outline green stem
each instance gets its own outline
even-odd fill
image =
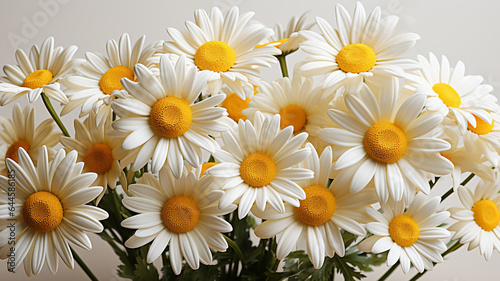
[[[400,263],[398,260],[383,276],[378,279],[378,281],[383,281],[387,279],[394,271],[397,268]]]
[[[112,247],[115,252],[119,252],[122,251],[116,244],[113,239],[106,231],[106,229],[97,235],[99,235],[104,240]],[[115,239],[117,239],[122,245],[122,243],[114,233],[109,228],[109,230],[113,235]]]
[[[452,187],[441,197],[441,201],[443,201],[453,193],[454,191],[453,187]],[[465,186],[475,175],[476,174],[472,173],[459,185]]]
[[[458,240],[456,243],[452,245],[449,249],[442,254],[443,258],[444,257],[450,253],[451,253],[459,249],[464,244],[460,244]],[[415,281],[417,280],[427,272],[427,270],[424,270],[424,271],[415,275],[410,281]],[[436,264],[434,263],[433,263],[434,265]]]
[[[434,182],[430,182],[430,188],[433,188],[438,181],[439,181],[440,177],[436,177]]]
[[[223,234],[222,234],[225,239],[230,247],[234,250],[240,260],[244,263],[245,263],[245,259],[241,250],[237,244],[231,239],[225,235]]]
[[[109,191],[110,189],[110,194],[112,197],[114,207],[118,221],[118,223],[120,223],[122,219],[122,217],[119,204],[117,199],[117,195],[115,190],[108,187]]]
[[[460,184],[464,186],[465,185],[476,175],[473,173],[472,173]]]
[[[51,116],[59,127],[60,129],[66,137],[70,137],[70,136],[64,125],[55,111],[48,97],[43,93],[41,93],[41,96],[45,106],[49,112]]]
[[[73,256],[82,269],[90,279],[94,281],[99,281],[89,268],[84,262],[77,254],[72,248],[70,248]]]
[[[277,55],[279,56],[276,56],[280,64],[282,75],[284,77],[289,77],[288,72],[286,60],[286,56],[282,55]]]

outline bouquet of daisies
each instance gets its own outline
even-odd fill
[[[489,259],[494,249],[500,252],[500,184],[497,179],[500,145],[499,108],[491,86],[483,84],[482,76],[466,74],[462,61],[452,67],[444,55],[440,61],[433,53],[413,59],[404,56],[420,37],[416,34],[396,32],[397,16],[382,16],[379,7],[368,13],[359,2],[352,14],[339,4],[335,8],[335,26],[318,16],[313,24],[307,14],[292,18],[285,28],[278,24],[274,30],[252,20],[253,12],[241,13],[235,6],[226,13],[217,8],[195,11],[194,21],[185,21],[185,30],[166,29],[170,39],[147,44],[144,36],[133,43],[127,34],[106,43],[105,53],[87,52],[84,59],[73,58],[77,47],[57,47],[51,37],[29,51],[16,50],[16,65],[5,65],[0,80],[0,106],[26,95],[30,103],[22,107],[16,103],[11,118],[0,119],[0,255],[11,272],[23,269],[28,276],[37,275],[45,265],[56,275],[60,260],[71,269],[76,261],[92,281],[99,279],[72,248],[92,249],[88,233],[97,233],[119,257],[118,276],[135,280],[329,280],[339,273],[347,280],[361,279],[375,266],[385,264],[390,267],[380,280],[385,280],[399,265],[405,274],[413,267],[418,271],[414,281],[464,244]],[[268,82],[262,79],[261,70],[279,63],[283,78]],[[434,197],[428,195],[440,178],[452,178],[448,193]],[[33,106],[41,100],[52,117],[36,125]],[[74,120],[74,134],[70,134],[59,117],[76,110],[80,117]],[[306,58],[295,65],[289,75],[286,57],[303,51]],[[440,203],[450,196],[457,196],[462,205],[445,210]],[[57,114],[51,102],[61,103],[62,110]],[[474,178],[474,188],[467,185]]]

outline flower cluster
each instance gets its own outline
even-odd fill
[[[379,7],[368,13],[358,1],[352,16],[341,4],[335,7],[335,26],[318,16],[313,23],[306,14],[293,18],[285,29],[279,24],[274,30],[252,20],[253,13],[241,13],[236,6],[224,14],[217,8],[195,11],[194,21],[185,21],[185,30],[167,29],[170,39],[146,44],[144,35],[132,45],[128,33],[106,43],[106,54],[87,52],[84,59],[72,59],[77,47],[54,47],[54,38],[46,39],[40,48],[33,46],[28,57],[21,49],[16,52],[17,65],[6,65],[0,81],[0,106],[26,95],[32,105],[41,97],[52,118],[35,125],[34,108],[15,105],[11,119],[0,119],[0,226],[15,220],[14,235],[6,226],[0,230],[0,259],[8,258],[13,250],[28,276],[39,274],[45,263],[52,273],[57,273],[59,258],[71,269],[76,259],[91,279],[95,278],[70,247],[92,248],[87,233],[97,233],[114,248],[123,263],[118,271],[121,277],[154,280],[159,275],[152,263],[161,257],[164,274],[208,274],[225,279],[301,276],[305,278],[320,270],[327,279],[337,267],[347,279],[383,258],[388,267],[400,266],[405,274],[413,267],[421,274],[443,261],[443,257],[466,243],[489,259],[494,249],[500,252],[500,183],[497,179],[500,147],[499,105],[480,75],[467,75],[462,61],[452,67],[444,55],[440,63],[434,54],[410,59],[406,55],[419,38],[418,34],[397,32],[397,16],[383,16]],[[284,77],[270,82],[262,81],[261,70],[279,62]],[[443,177],[451,177],[453,184],[448,192],[440,197],[429,196],[432,187]],[[306,53],[306,59],[297,64],[290,79],[285,57],[297,51]],[[80,118],[74,120],[74,137],[69,134],[59,116],[77,109]],[[445,210],[440,203],[455,191],[463,205]],[[50,100],[62,104],[60,115],[54,111]],[[476,175],[479,183],[475,189],[466,184]],[[469,178],[459,183],[465,173]],[[53,149],[60,143],[64,149]]]

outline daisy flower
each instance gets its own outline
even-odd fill
[[[231,224],[219,217],[232,212],[236,209],[236,205],[229,205],[224,208],[219,208],[217,203],[224,191],[212,189],[214,177],[205,176],[200,178],[193,172],[188,173],[184,172],[180,178],[175,178],[169,169],[165,167],[159,171],[159,179],[148,173],[144,177],[144,183],[133,184],[128,187],[131,197],[127,197],[122,200],[125,207],[138,214],[124,220],[121,224],[125,228],[137,229],[134,235],[126,241],[125,246],[129,248],[137,248],[153,241],[147,255],[147,262],[151,263],[159,257],[168,245],[170,262],[175,274],[180,274],[182,267],[182,256],[192,269],[198,269],[200,262],[207,265],[213,264],[211,250],[223,252],[227,249],[228,245],[221,232],[229,232],[233,230]]]
[[[21,109],[20,105],[16,104],[13,108],[12,115],[12,120],[4,119],[1,121],[0,140],[0,175],[7,176],[6,160],[11,159],[18,163],[18,149],[23,148],[28,154],[36,165],[40,150],[44,144],[47,148],[48,154],[51,160],[55,153],[53,147],[58,143],[62,133],[53,130],[55,124],[51,118],[45,120],[35,127],[35,109],[28,107]]]
[[[429,60],[419,54],[418,59],[422,69],[416,74],[408,74],[407,79],[411,82],[406,86],[410,89],[425,93],[428,98],[425,109],[441,112],[444,116],[448,115],[455,120],[462,135],[467,128],[467,124],[470,123],[472,127],[476,127],[476,120],[475,116],[480,118],[488,124],[492,124],[492,119],[488,112],[491,111],[495,112],[498,108],[496,97],[489,93],[493,90],[492,86],[482,84],[483,78],[477,75],[474,76],[470,75],[465,76],[465,65],[460,61],[456,64],[455,68],[451,68],[448,60],[444,55],[440,64],[434,53],[429,53]]]
[[[222,87],[222,93],[226,95],[225,99],[219,106],[227,109],[228,117],[238,123],[240,119],[244,121],[247,120],[247,117],[242,111],[248,108],[251,101],[251,99],[247,97],[245,99],[241,99],[237,94],[227,87]],[[258,93],[256,85],[254,88],[254,94],[253,96]]]
[[[122,118],[113,123],[113,128],[118,131],[128,133],[122,144],[123,150],[131,150],[141,147],[132,166],[132,170],[136,171],[141,168],[151,159],[152,172],[157,173],[165,163],[169,165],[176,177],[180,177],[185,159],[192,167],[199,167],[201,163],[201,148],[212,153],[219,146],[211,136],[230,129],[228,123],[232,121],[227,118],[225,109],[213,107],[223,101],[225,95],[217,95],[206,99],[201,102],[195,103],[207,81],[208,77],[207,73],[198,72],[194,67],[186,67],[184,55],[179,59],[174,67],[165,55],[160,61],[160,72],[159,79],[147,68],[141,64],[136,65],[135,72],[138,82],[134,82],[128,79],[120,80],[126,91],[135,98],[115,100],[112,105],[113,110]]]
[[[78,151],[78,157],[77,161],[84,163],[84,172],[93,172],[98,175],[96,181],[92,184],[105,187],[99,196],[96,203],[98,204],[108,186],[113,189],[116,187],[116,182],[121,172],[121,168],[126,166],[136,157],[138,150],[131,151],[125,151],[120,147],[125,137],[116,137],[110,136],[116,133],[111,126],[111,113],[104,119],[102,123],[98,124],[96,120],[96,114],[91,112],[89,116],[83,123],[78,119],[74,120],[75,138],[65,137],[61,137],[60,141],[68,153],[73,150]]]
[[[454,167],[453,171],[451,175],[453,183],[453,187],[455,192],[459,185],[460,185],[462,173],[467,172],[472,172],[484,180],[493,181],[495,180],[494,172],[491,165],[489,165],[482,153],[472,150],[460,145],[461,136],[453,130],[446,130],[451,148],[448,150],[441,152],[441,155],[445,157],[453,163]]]
[[[261,93],[254,96],[252,101],[249,104],[249,108],[242,111],[252,122],[256,112],[259,111],[266,116],[280,115],[280,128],[283,129],[289,126],[293,126],[294,133],[307,132],[309,136],[308,141],[316,144],[318,130],[327,126],[329,120],[326,114],[327,110],[332,107],[328,104],[333,99],[333,95],[327,94],[319,87],[313,88],[313,82],[312,78],[303,79],[300,77],[294,76],[298,78],[291,79],[287,78],[281,78],[270,84],[262,82],[259,88]]]
[[[203,10],[199,9],[195,11],[195,22],[185,21],[186,32],[182,33],[174,28],[168,28],[167,31],[172,40],[164,43],[165,51],[179,55],[185,55],[188,63],[194,65],[201,71],[208,71],[212,77],[204,92],[207,95],[219,93],[223,84],[229,86],[242,100],[253,95],[253,85],[258,85],[261,77],[260,67],[269,67],[278,60],[273,56],[281,54],[281,50],[271,46],[264,46],[260,48],[254,47],[273,34],[273,30],[260,24],[248,24],[254,13],[252,12],[244,13],[240,15],[237,7],[232,7],[224,17],[218,8],[214,7],[208,14]]]
[[[499,157],[498,152],[500,149],[500,117],[498,113],[487,113],[492,120],[489,124],[473,113],[473,117],[476,123],[474,127],[471,123],[467,123],[467,129],[464,134],[463,139],[464,145],[466,149],[480,155],[484,155],[486,159],[490,162],[492,166],[497,167],[499,164]]]
[[[71,59],[77,50],[77,46],[71,46],[67,48],[59,47],[54,47],[54,38],[49,36],[42,44],[40,48],[36,45],[32,46],[29,56],[22,50],[18,49],[15,55],[18,65],[5,65],[3,69],[6,76],[0,78],[0,106],[6,105],[20,97],[27,94],[29,102],[32,103],[36,101],[42,93],[62,104],[66,104],[68,100],[66,96],[61,90],[59,82],[62,77],[71,72],[73,68],[84,61],[80,59]]]
[[[225,192],[220,201],[220,207],[225,208],[239,199],[238,215],[240,219],[246,216],[255,202],[260,211],[264,211],[267,202],[273,208],[281,213],[285,211],[283,201],[299,208],[299,200],[305,199],[305,192],[295,181],[307,180],[313,177],[313,172],[309,169],[293,167],[304,160],[311,153],[309,148],[299,149],[307,138],[307,133],[301,133],[292,138],[293,128],[288,127],[280,131],[280,116],[265,117],[260,113],[256,113],[253,124],[248,120],[244,121],[240,120],[236,129],[222,133],[223,146],[212,155],[219,164],[207,170],[205,174],[227,179],[227,183],[222,188]]]
[[[132,47],[129,35],[126,33],[120,37],[118,44],[114,39],[108,41],[106,45],[106,56],[96,52],[87,52],[85,55],[86,59],[85,63],[76,68],[77,73],[63,79],[63,83],[67,88],[66,93],[71,101],[61,110],[61,115],[65,115],[76,108],[81,106],[80,117],[88,115],[91,110],[98,113],[98,109],[102,107],[107,107],[107,111],[101,111],[105,116],[99,116],[98,121],[105,117],[112,101],[118,98],[126,98],[130,97],[124,89],[120,82],[121,78],[127,78],[133,81],[136,78],[133,70],[135,65],[139,63],[150,66],[152,62],[149,61],[156,52],[154,43],[150,45],[144,46],[145,36],[136,41],[133,47]]]
[[[104,229],[99,221],[108,218],[107,212],[95,206],[85,205],[93,200],[102,192],[103,188],[99,186],[90,186],[98,176],[94,173],[81,173],[84,163],[76,163],[77,155],[76,150],[67,154],[62,149],[56,154],[53,160],[49,162],[47,149],[44,145],[40,151],[36,168],[28,154],[23,149],[19,149],[19,164],[11,159],[7,159],[7,166],[15,172],[15,188],[14,217],[9,216],[9,207],[6,196],[0,197],[0,220],[16,219],[16,265],[23,263],[26,274],[30,276],[39,274],[45,262],[53,274],[57,273],[59,262],[58,255],[68,267],[73,268],[74,262],[70,247],[69,242],[90,251],[92,245],[86,232],[99,233]],[[0,188],[6,192],[11,192],[8,178],[0,175]],[[6,258],[11,246],[4,239],[0,248],[1,258]],[[0,233],[0,237],[7,237],[9,229],[5,228]]]
[[[272,45],[280,49],[283,55],[287,55],[294,52],[298,49],[300,44],[305,40],[299,33],[299,31],[304,30],[310,30],[316,23],[308,23],[308,15],[309,11],[306,11],[298,18],[295,16],[291,18],[286,27],[284,27],[279,23],[276,24],[274,28],[274,34],[268,39],[270,42],[256,46],[260,47],[273,44]]]
[[[357,247],[362,251],[367,252],[380,253],[388,251],[387,262],[387,266],[392,266],[399,260],[404,273],[408,272],[410,268],[410,263],[420,272],[427,270],[432,270],[434,263],[444,262],[441,254],[447,249],[445,243],[441,241],[450,237],[450,232],[444,228],[438,226],[444,223],[450,217],[450,213],[446,211],[438,211],[440,201],[440,197],[428,198],[421,192],[416,195],[414,199],[405,211],[405,204],[401,201],[398,202],[390,201],[386,204],[382,204],[382,208],[383,214],[372,208],[365,209],[374,221],[367,223],[366,227],[368,231],[374,234],[360,243]]]
[[[401,77],[409,70],[418,69],[418,65],[415,61],[403,58],[404,53],[408,51],[420,37],[413,33],[404,33],[398,34],[394,31],[398,22],[398,17],[393,15],[381,18],[381,10],[378,6],[367,16],[362,4],[358,1],[352,18],[343,6],[337,4],[335,10],[337,29],[333,28],[326,20],[316,16],[316,22],[322,34],[307,30],[298,32],[307,40],[301,44],[301,49],[309,56],[301,67],[303,75],[309,76],[323,74],[327,75],[322,83],[323,88],[338,87],[342,85],[350,85],[356,89],[360,87],[364,79],[368,82],[384,74]]]
[[[462,186],[458,187],[458,196],[463,207],[454,207],[449,209],[452,218],[458,221],[447,228],[454,233],[451,239],[460,239],[460,244],[465,244],[469,243],[468,248],[469,251],[479,247],[479,252],[487,260],[490,258],[494,248],[500,252],[500,197],[499,190],[500,186],[498,182],[480,182],[473,193],[468,187]]]
[[[307,146],[312,152],[301,167],[311,169],[314,173],[314,178],[305,181],[300,184],[306,194],[306,198],[300,201],[300,206],[296,207],[286,204],[284,213],[280,214],[269,208],[262,212],[254,207],[252,211],[257,216],[267,220],[255,228],[255,234],[259,237],[265,239],[277,236],[277,258],[281,260],[287,256],[291,251],[303,250],[308,254],[309,258],[316,269],[322,267],[325,255],[331,257],[336,254],[342,257],[345,253],[345,248],[341,233],[341,229],[360,236],[366,235],[366,231],[360,223],[365,217],[363,210],[371,204],[376,202],[374,189],[366,189],[353,195],[344,187],[327,189],[329,174],[332,163],[332,149],[328,146],[319,157],[312,145],[308,142]]]
[[[450,149],[450,144],[444,140],[440,139],[442,115],[438,113],[420,115],[426,100],[425,94],[413,94],[400,105],[396,107],[399,87],[396,78],[386,87],[381,87],[377,96],[365,85],[358,94],[345,94],[345,105],[348,110],[329,109],[328,116],[341,128],[326,128],[319,131],[319,137],[332,144],[334,151],[338,157],[333,170],[340,170],[332,185],[349,186],[352,193],[357,192],[369,184],[375,186],[379,198],[382,203],[386,203],[390,195],[396,202],[404,198],[408,203],[415,194],[415,187],[427,194],[430,190],[425,171],[437,175],[449,175],[453,169],[453,164],[438,153]]]

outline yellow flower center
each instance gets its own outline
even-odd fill
[[[244,120],[248,119],[246,118],[248,117],[241,113],[243,112],[241,111],[249,107],[248,105],[251,100],[247,97],[244,101],[234,93],[229,93],[226,97],[223,103],[222,102],[222,107],[226,109],[228,113],[228,117],[232,119],[237,123],[240,119]]]
[[[473,205],[472,210],[474,214],[474,220],[483,230],[487,231],[491,231],[499,225],[500,221],[500,212],[498,207],[493,201],[485,199],[486,200],[481,200],[477,202]]]
[[[403,247],[408,247],[414,244],[418,240],[419,234],[419,227],[417,223],[410,217],[406,215],[399,215],[391,220],[389,224],[389,233],[393,241],[399,245]]]
[[[195,63],[200,70],[208,70],[216,72],[223,72],[227,71],[235,64],[236,60],[236,55],[233,49],[227,43],[220,41],[209,41],[200,46],[196,52],[194,58]]]
[[[390,122],[380,122],[373,125],[366,133],[364,137],[363,144],[366,152],[374,159],[380,162],[387,163],[392,163],[396,162],[404,156],[407,149],[407,137],[403,130],[395,124]]]
[[[123,90],[123,86],[122,86],[120,81],[123,77],[133,81],[134,79],[134,72],[130,68],[123,66],[116,66],[106,71],[100,78],[99,85],[102,91],[106,94],[110,95],[114,90],[119,90],[117,91]]]
[[[253,187],[262,187],[269,184],[273,180],[276,175],[276,167],[274,161],[268,155],[258,152],[248,155],[242,162],[240,168],[240,174],[245,183]]]
[[[256,45],[256,48],[258,48],[270,45],[271,44],[277,43],[279,44],[275,45],[276,48],[280,48],[281,45],[286,42],[290,40],[290,38],[285,38],[283,39],[282,39],[270,42],[264,44],[260,44]]]
[[[336,57],[336,61],[340,69],[345,72],[357,73],[366,72],[372,69],[375,65],[377,60],[375,53],[372,48],[365,44],[359,43],[354,43],[343,47],[339,52]]]
[[[182,99],[174,96],[170,96],[161,99],[153,105],[150,114],[150,124],[156,133],[164,137],[169,138],[179,137],[188,131],[192,123],[192,112],[188,103]]]
[[[209,162],[207,163],[203,163],[202,166],[200,174],[200,179],[203,175],[204,176],[205,171],[210,168],[220,163],[214,162]]]
[[[193,199],[187,196],[175,196],[167,201],[164,205],[162,209],[161,216],[164,223],[167,228],[172,231],[178,233],[184,233],[189,231],[194,228],[197,224],[199,220],[200,216],[200,211],[198,206]]]
[[[482,119],[473,114],[476,120],[476,125],[475,129],[469,122],[467,128],[467,129],[472,132],[476,134],[481,135],[487,134],[491,132],[494,126],[494,122],[493,120],[491,124],[489,124]]]
[[[23,148],[26,152],[28,152],[30,148],[30,146],[28,142],[21,140],[14,142],[7,150],[5,157],[5,159],[9,158],[13,160],[17,163],[18,161],[18,150],[19,148]]]
[[[307,198],[303,200],[299,200],[300,206],[294,208],[296,214],[299,219],[306,224],[314,226],[320,225],[326,223],[333,215],[335,211],[336,207],[336,203],[334,195],[330,191],[323,187],[316,185],[310,186],[304,189]]]
[[[438,94],[438,96],[446,106],[455,108],[459,108],[461,104],[461,100],[460,96],[454,88],[449,85],[445,83],[436,83],[432,88],[434,92]]]
[[[28,226],[33,230],[37,232],[48,232],[54,230],[61,222],[63,218],[63,207],[60,201],[56,196],[49,192],[44,191],[40,191],[30,195],[26,200],[23,207],[23,219]]]
[[[44,85],[49,84],[53,77],[53,75],[51,71],[47,70],[36,70],[28,75],[24,80],[22,87],[25,87],[33,89],[42,88]]]
[[[103,174],[107,172],[111,169],[114,159],[111,147],[108,144],[102,143],[98,144],[95,144],[88,148],[85,154],[84,158],[84,162],[89,171],[94,172],[98,174]]]
[[[280,113],[281,119],[280,123],[281,129],[283,129],[289,126],[293,126],[294,130],[295,133],[299,131],[305,126],[307,117],[306,113],[302,107],[295,105],[288,105],[281,109]]]

